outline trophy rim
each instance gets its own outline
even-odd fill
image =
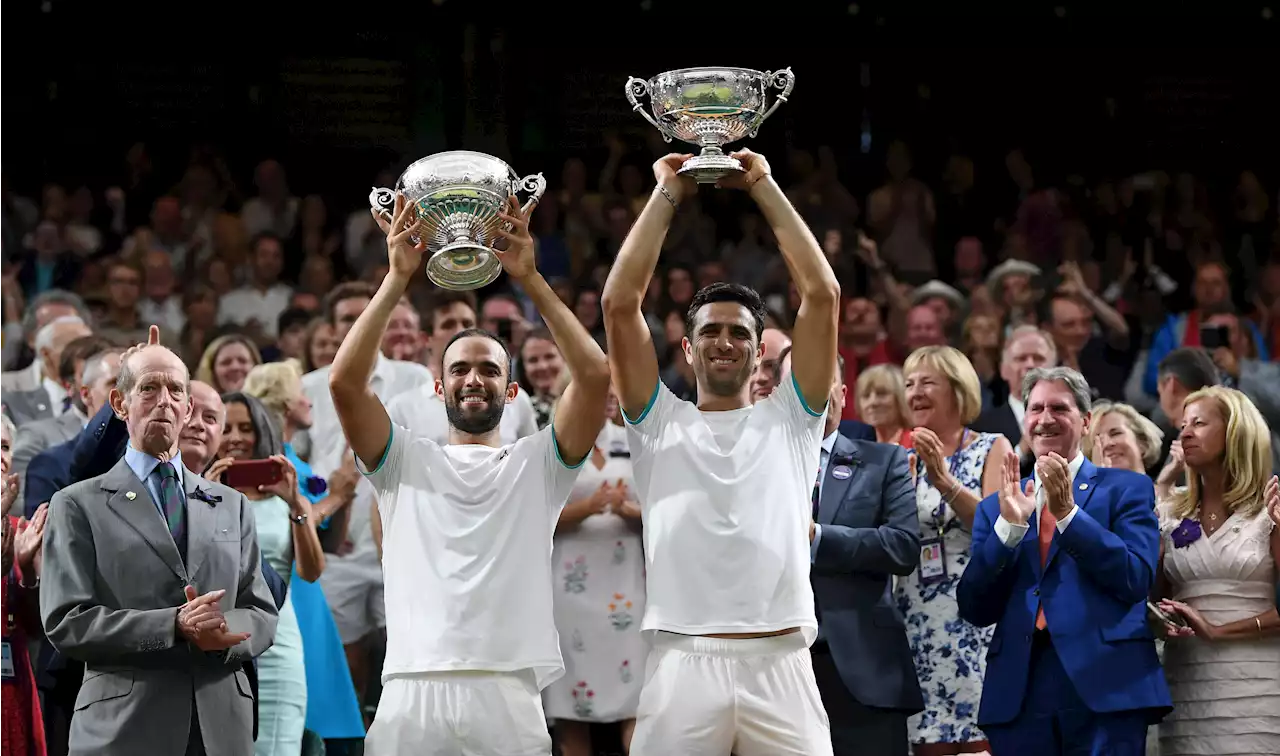
[[[425,162],[448,156],[473,156],[490,159],[496,161],[506,168],[510,176],[519,176],[509,163],[494,155],[477,151],[469,150],[448,150],[431,154],[417,159],[410,163],[402,172],[398,184],[409,171],[412,167]]]
[[[661,72],[648,80],[652,82],[664,76],[676,76],[683,73],[692,72],[725,71],[729,72],[755,74],[763,78],[766,72],[761,70],[747,68],[743,67],[725,66],[701,66],[697,67],[688,67]]]

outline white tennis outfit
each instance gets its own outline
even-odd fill
[[[826,412],[813,412],[804,404],[792,377],[755,406],[724,412],[702,412],[659,383],[646,409],[628,427],[636,490],[642,504],[648,599],[641,629],[652,633],[654,647],[647,661],[631,752],[634,756],[825,756],[832,753],[829,725],[816,685],[808,649],[818,632],[810,579],[811,492],[817,473]],[[712,634],[775,632],[797,627],[800,633],[755,639],[700,638]]]
[[[366,474],[376,489],[382,521],[387,623],[387,650],[382,677],[384,686],[377,715],[365,742],[369,756],[548,756],[551,746],[539,692],[564,672],[553,616],[551,552],[554,527],[581,468],[563,464],[550,427],[509,446],[441,445],[393,425],[391,442],[379,466]]]

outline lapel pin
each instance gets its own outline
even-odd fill
[[[852,471],[850,467],[845,465],[839,465],[832,470],[832,477],[838,480],[843,480],[847,479],[852,475]]]
[[[132,491],[125,492],[125,498],[131,501],[136,499],[136,493]]]
[[[1079,486],[1079,490],[1083,491],[1088,489],[1088,485],[1085,483],[1081,483]]]

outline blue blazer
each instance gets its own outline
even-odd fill
[[[979,504],[972,532],[970,560],[958,585],[959,616],[977,626],[997,625],[988,649],[987,668],[978,720],[980,726],[1007,724],[1019,715],[1027,686],[1032,638],[1038,606],[1043,605],[1054,649],[1079,696],[1094,713],[1149,710],[1155,722],[1173,708],[1144,606],[1153,587],[1158,563],[1160,541],[1152,480],[1130,471],[1097,467],[1086,459],[1072,484],[1077,513],[1064,532],[1054,534],[1045,567],[1041,568],[1037,517],[1033,514],[1023,540],[1012,550],[1000,542],[993,529],[999,514],[998,494],[990,495]]]
[[[908,467],[906,450],[898,446],[851,439],[838,435],[824,472],[818,522],[820,530],[810,576],[821,619],[822,632],[845,688],[861,704],[913,713],[923,710],[923,701],[902,616],[892,597],[891,576],[910,574],[919,565],[920,549],[916,497]],[[834,471],[844,468],[852,474],[839,478]]]
[[[854,420],[842,420],[837,428],[840,435],[852,440],[862,440],[876,442],[876,436],[874,428],[870,425],[860,421]]]

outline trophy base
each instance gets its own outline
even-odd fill
[[[714,184],[723,177],[744,171],[740,161],[722,153],[706,153],[687,159],[677,174],[692,177],[698,184]]]
[[[501,263],[494,251],[484,245],[468,240],[461,240],[446,245],[433,254],[426,264],[427,276],[435,285],[447,290],[462,291],[479,289],[491,283],[501,275],[502,269]]]

